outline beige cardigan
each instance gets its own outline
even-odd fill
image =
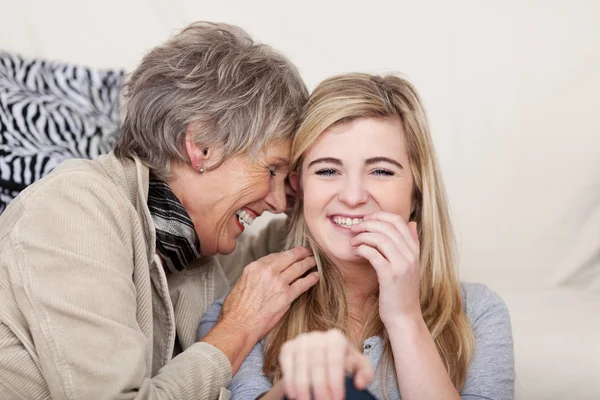
[[[166,276],[155,252],[155,232],[146,202],[148,190],[148,168],[138,161],[121,162],[110,153],[93,161],[78,160],[65,162],[47,177],[30,187],[12,202],[0,218],[0,398],[5,399],[202,399],[228,398],[226,388],[231,378],[231,367],[224,353],[209,344],[194,342],[200,319],[209,305],[226,291],[248,262],[280,248],[281,231],[277,228],[266,231],[264,235],[241,243],[225,269],[217,258],[203,257],[179,274]]]

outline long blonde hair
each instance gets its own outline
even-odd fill
[[[294,170],[300,174],[304,156],[322,133],[330,127],[361,118],[398,119],[404,128],[415,186],[411,220],[417,222],[421,250],[420,255],[421,276],[420,287],[420,304],[423,317],[453,383],[458,391],[463,387],[474,346],[474,335],[462,306],[461,289],[455,267],[455,246],[442,179],[440,175],[425,113],[416,90],[407,80],[395,75],[378,76],[354,73],[336,76],[323,81],[313,92],[304,110],[300,125],[293,144],[291,157]],[[304,332],[337,328],[350,337],[348,322],[348,308],[340,271],[324,255],[308,230],[303,217],[302,195],[293,213],[288,242],[289,248],[299,245],[308,245],[313,249],[320,275],[319,282],[295,301],[282,319],[266,337],[264,372],[275,381],[281,379],[281,369],[277,360],[282,344]],[[381,335],[385,341],[383,368],[393,367],[393,356],[388,335],[380,318],[377,301],[356,344],[362,350],[362,342],[370,336]],[[378,299],[377,291],[373,296]]]

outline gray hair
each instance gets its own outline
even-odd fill
[[[119,137],[115,144],[114,153],[118,158],[136,157],[149,166],[153,173],[162,180],[171,177],[170,164],[175,161],[190,163],[184,144],[185,135],[189,127],[194,144],[202,147],[221,146],[223,153],[222,159],[213,168],[232,155],[245,154],[255,157],[270,144],[292,138],[295,133],[300,115],[308,97],[307,89],[295,67],[285,57],[266,45],[255,43],[245,31],[238,27],[220,23],[196,22],[187,27],[163,45],[154,48],[144,57],[125,85],[125,115]]]

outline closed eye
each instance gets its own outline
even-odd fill
[[[321,169],[315,172],[316,175],[328,177],[329,176],[337,175],[338,173],[338,171],[332,168],[324,168],[326,169]]]
[[[377,176],[387,176],[385,177],[394,176],[395,174],[395,172],[389,170],[383,169],[377,169],[372,172],[372,173]]]
[[[274,166],[270,166],[269,169],[270,174],[272,177],[276,176],[276,168]]]

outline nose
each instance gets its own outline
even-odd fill
[[[286,209],[286,197],[284,179],[275,179],[271,184],[269,193],[265,199],[267,206],[267,210],[273,213],[283,213]]]
[[[361,205],[367,202],[369,195],[367,191],[361,178],[359,177],[348,177],[344,181],[343,185],[338,196],[339,200],[344,203],[350,207],[356,207]]]

